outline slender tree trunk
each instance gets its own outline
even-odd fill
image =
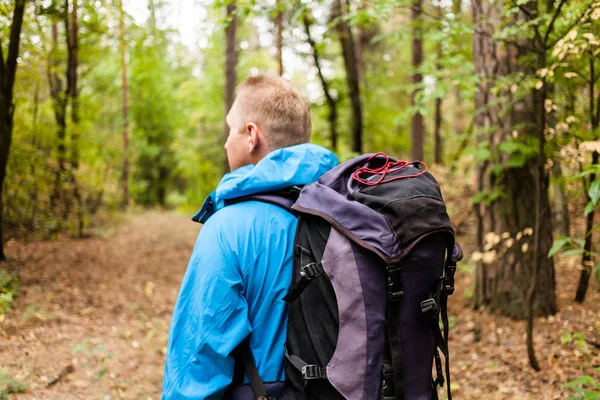
[[[421,65],[423,61],[422,26],[422,0],[412,0],[411,18],[413,34],[412,45],[412,65],[413,69],[412,78],[413,90],[411,94],[411,103],[412,107],[416,107],[419,102],[418,98],[422,89],[419,87],[422,85],[423,77],[420,71]],[[424,130],[423,115],[417,110],[413,115],[411,121],[411,156],[413,160],[424,160]]]
[[[67,38],[70,42],[69,49],[69,66],[68,70],[69,88],[69,92],[71,103],[71,119],[73,123],[71,137],[71,168],[75,171],[78,169],[80,160],[79,137],[80,139],[79,126],[80,119],[79,114],[78,79],[78,71],[79,57],[78,59],[79,42],[78,38],[79,34],[77,12],[78,14],[78,0],[73,0],[73,4],[70,23],[70,31]]]
[[[540,171],[540,163],[545,164],[545,155],[541,150],[538,159],[530,159],[521,167],[505,168],[499,182],[505,195],[486,205],[480,204],[480,221],[478,225],[478,237],[482,239],[487,232],[494,232],[499,235],[505,232],[518,239],[509,249],[498,247],[498,256],[496,260],[478,268],[475,291],[479,295],[474,299],[476,307],[488,307],[492,310],[517,319],[524,319],[531,315],[549,315],[557,311],[553,260],[546,257],[552,244],[552,230],[548,191],[548,182],[546,174]],[[474,0],[472,4],[475,27],[473,51],[475,64],[475,72],[481,79],[476,97],[476,110],[475,125],[477,129],[492,132],[490,147],[492,152],[497,152],[498,143],[509,138],[514,126],[523,126],[522,134],[537,139],[545,127],[545,121],[540,115],[546,95],[533,92],[523,99],[506,104],[497,101],[509,96],[508,92],[495,93],[492,89],[495,80],[517,71],[529,74],[535,73],[535,69],[529,70],[515,62],[521,55],[513,45],[500,45],[493,40],[493,29],[501,23],[500,3],[490,3],[484,0]],[[481,169],[480,178],[485,182],[488,178],[487,170]],[[528,227],[534,229],[534,238],[525,233]],[[531,196],[531,189],[535,186],[538,197]],[[540,57],[536,64],[545,63]],[[530,297],[532,281],[534,293]],[[533,303],[533,313],[529,312]],[[509,111],[503,113],[505,106]],[[532,122],[532,115],[536,116]]]
[[[553,180],[552,187],[554,196],[555,214],[556,225],[559,236],[570,237],[570,220],[568,206],[568,199],[565,188],[565,179],[559,162],[555,162],[552,166],[552,174],[554,178]]]
[[[65,142],[66,134],[66,119],[67,97],[63,89],[63,82],[58,73],[60,62],[57,57],[58,47],[58,23],[52,24],[52,40],[53,46],[49,57],[48,68],[48,73],[50,93],[53,100],[53,105],[56,123],[56,129],[58,142],[57,147],[57,159],[58,167],[55,172],[53,188],[51,196],[51,206],[55,215],[58,215],[59,202],[63,197],[63,189],[62,184],[66,171],[66,146]]]
[[[129,127],[128,120],[128,85],[127,68],[126,51],[125,28],[125,15],[122,0],[119,0],[119,7],[120,44],[121,60],[122,94],[122,129],[123,151],[124,157],[121,178],[122,199],[121,204],[121,209],[126,209],[129,205],[129,172],[130,168],[129,153],[129,138],[128,131]]]
[[[6,53],[2,42],[0,40],[0,262],[6,259],[4,251],[3,230],[2,231],[3,221],[2,215],[3,205],[3,187],[12,139],[13,125],[13,119],[15,106],[13,102],[13,92],[17,69],[20,44],[20,40],[26,2],[25,0],[17,0],[15,3],[9,37],[8,49]]]
[[[338,24],[338,28],[346,72],[346,79],[348,85],[353,117],[352,140],[352,151],[356,153],[362,153],[363,149],[363,124],[362,105],[360,95],[360,91],[358,65],[353,35],[349,24],[342,18]],[[336,0],[334,5],[336,9],[336,15],[343,17],[347,13],[348,3],[343,0]]]
[[[284,12],[282,8],[281,2],[276,0],[277,12],[276,16],[274,20],[276,29],[276,48],[277,52],[276,54],[278,65],[278,70],[279,76],[282,76],[284,72],[283,59],[282,50],[283,52],[283,31],[284,29],[283,24],[283,20]]]
[[[234,102],[235,96],[235,90],[237,79],[237,62],[236,39],[237,21],[236,6],[235,1],[231,1],[227,6],[226,10],[228,23],[225,33],[226,44],[225,55],[225,86],[224,109],[224,118],[225,118]],[[223,168],[225,174],[230,170],[227,157],[225,156]],[[226,123],[224,125],[224,142],[226,142],[229,133],[229,129]]]
[[[582,268],[575,298],[577,302],[582,303],[585,299],[592,271],[592,267],[591,263],[592,257],[592,236],[591,231],[594,225],[595,210],[593,209],[586,217],[585,239],[584,246],[584,252],[582,256]],[[589,97],[590,117],[592,131],[597,131],[600,127],[600,119],[595,114],[595,107],[598,107],[598,113],[600,113],[600,99],[596,100],[594,91],[595,89],[594,84],[596,80],[596,75],[594,67],[594,59],[590,58],[589,62],[590,66],[590,78],[589,89],[590,93]],[[599,153],[595,151],[592,154],[592,166],[598,165],[599,160]],[[592,173],[589,177],[589,185],[586,187],[591,187],[594,182],[597,178],[596,174]],[[591,200],[589,193],[586,193],[586,198],[588,202]]]
[[[337,149],[337,118],[338,114],[336,101],[330,93],[329,84],[323,75],[317,46],[311,35],[310,28],[311,23],[308,15],[304,15],[303,20],[306,36],[307,34],[307,40],[312,50],[313,58],[323,90],[329,109],[329,114],[328,119],[330,127],[330,138],[332,150],[335,152]]]
[[[78,0],[73,0],[73,4],[70,21],[66,17],[66,24],[70,29],[66,29],[69,52],[68,81],[69,96],[71,103],[71,120],[72,124],[71,133],[71,153],[69,177],[74,197],[76,202],[77,214],[77,236],[82,238],[84,229],[83,204],[81,192],[77,178],[77,173],[80,161],[80,126],[78,80],[78,71],[79,59],[78,55],[79,45],[78,8]],[[68,214],[69,210],[65,209],[65,219]]]
[[[437,97],[435,101],[434,133],[435,142],[434,151],[434,162],[437,164],[442,164],[442,136],[441,132],[442,120],[442,97]],[[437,45],[437,55],[436,70],[439,82],[442,69],[441,60],[443,56],[442,45],[441,40]],[[442,9],[440,5],[436,5],[436,15],[441,21],[442,17]]]

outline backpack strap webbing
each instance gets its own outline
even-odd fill
[[[291,208],[298,198],[301,188],[300,186],[294,186],[289,188],[277,191],[269,192],[263,192],[240,197],[226,200],[225,203],[226,206],[247,201],[259,201],[281,207],[295,216],[298,214]]]
[[[249,378],[250,384],[255,396],[259,400],[268,399],[268,395],[264,385],[264,383],[258,371],[249,343],[249,338],[245,338],[240,344],[232,353],[235,361],[234,376],[232,383],[236,383],[243,384],[244,371]]]
[[[454,277],[456,269],[456,264],[462,257],[462,250],[452,239],[448,245],[446,258],[444,262],[443,274],[436,283],[435,288],[428,299],[421,302],[421,310],[429,319],[429,326],[435,342],[434,358],[437,377],[432,383],[433,398],[437,398],[437,386],[447,385],[447,399],[452,400],[450,381],[450,369],[448,345],[449,325],[447,311],[447,304],[448,296],[454,293]],[[404,400],[403,373],[403,357],[401,345],[400,326],[400,303],[404,295],[401,277],[402,264],[389,264],[386,268],[388,279],[388,295],[387,328],[385,334],[382,398],[384,400]],[[444,355],[445,363],[445,379],[440,355],[440,351]],[[443,333],[439,326],[440,316],[442,321]]]
[[[444,263],[444,273],[437,283],[434,291],[429,298],[421,302],[421,312],[429,317],[429,325],[436,345],[434,356],[435,361],[437,378],[433,381],[434,392],[438,385],[442,387],[446,382],[447,394],[447,399],[452,400],[450,376],[450,366],[448,345],[449,325],[447,311],[447,303],[448,297],[454,293],[454,277],[457,263],[462,257],[462,251],[453,239],[448,246],[446,259]],[[445,381],[443,372],[441,359],[439,353],[441,351],[445,359]],[[438,323],[441,317],[443,329],[443,335]]]
[[[305,382],[316,379],[327,379],[327,369],[328,368],[313,364],[309,364],[305,361],[299,357],[295,355],[290,355],[288,351],[286,345],[284,352],[286,359],[301,373],[303,378]]]
[[[382,391],[382,399],[389,399],[404,400],[403,373],[403,355],[401,343],[400,327],[401,301],[404,295],[403,284],[401,278],[401,264],[391,264],[386,267],[388,281],[387,328],[385,332],[384,367],[384,381]]]

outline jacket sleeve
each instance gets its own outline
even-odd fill
[[[243,281],[239,263],[225,236],[225,231],[228,224],[216,214],[202,227],[184,277],[171,322],[167,351],[162,396],[163,400],[187,400],[220,399],[232,379],[234,367],[234,361],[230,354],[251,331],[248,315],[248,306],[243,294]]]

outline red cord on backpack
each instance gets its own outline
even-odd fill
[[[403,161],[390,161],[388,155],[382,152],[373,155],[364,163],[367,164],[374,158],[381,155],[385,156],[385,162],[382,167],[373,169],[366,167],[359,167],[352,175],[353,179],[367,186],[373,186],[401,179],[418,177],[424,174],[428,171],[428,166],[422,161],[409,162]],[[411,165],[417,168],[422,164],[425,168],[416,174],[397,176],[386,180],[385,178],[387,174],[399,171]],[[368,181],[361,178],[361,174],[380,175],[379,179],[375,181]]]

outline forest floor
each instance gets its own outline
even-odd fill
[[[0,323],[0,397],[8,384],[13,389],[22,384],[25,393],[10,395],[17,399],[46,399],[59,400],[82,399],[160,399],[160,394],[169,322],[182,278],[200,226],[185,216],[169,213],[152,212],[125,217],[120,223],[103,228],[87,239],[62,238],[54,241],[28,242],[10,242],[6,249],[10,261],[0,267],[18,271],[22,282],[18,298]],[[535,320],[535,347],[543,371],[535,373],[528,365],[525,343],[525,323],[471,310],[468,304],[468,294],[473,283],[472,272],[463,267],[458,274],[456,294],[451,299],[451,331],[450,340],[453,396],[457,399],[565,399],[570,392],[562,386],[584,374],[600,378],[593,366],[600,366],[600,349],[581,340],[567,340],[567,333],[581,332],[589,341],[600,342],[600,294],[595,280],[590,286],[586,302],[581,306],[572,300],[579,274],[575,260],[563,259],[557,265],[558,299],[560,311],[556,316]]]

